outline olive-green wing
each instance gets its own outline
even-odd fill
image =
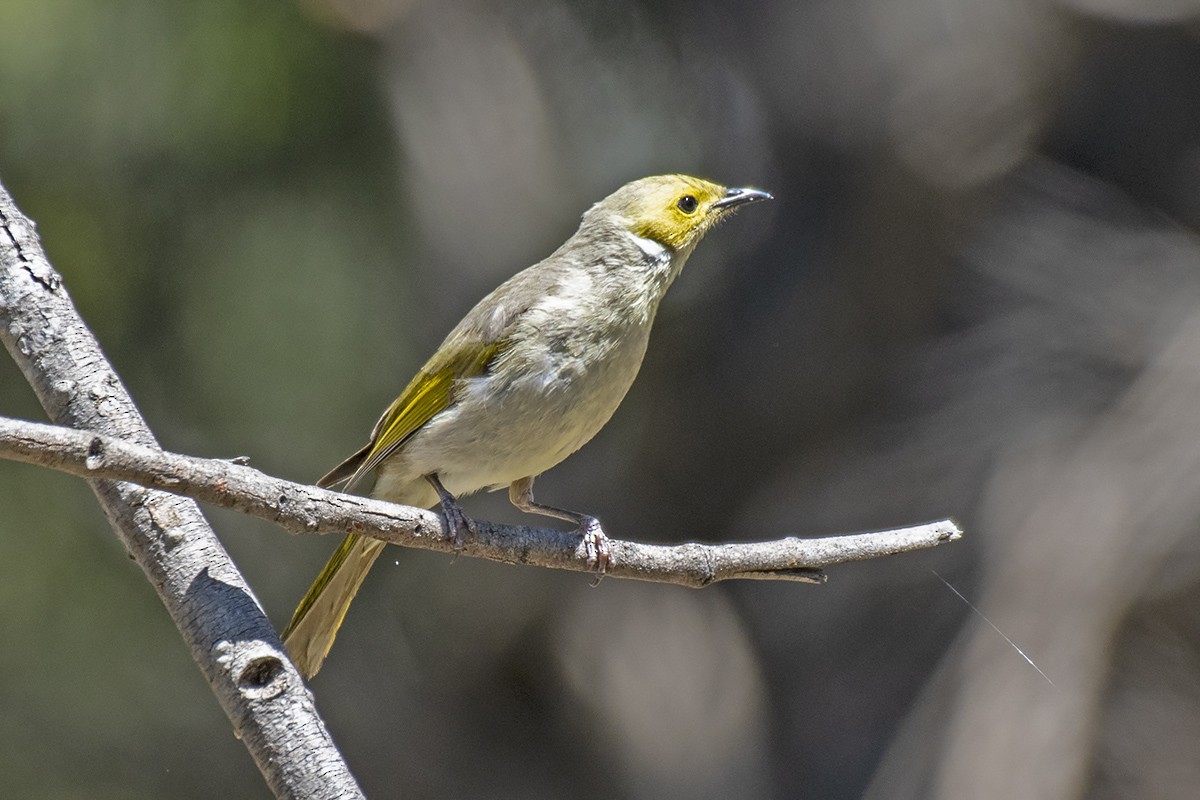
[[[455,381],[481,374],[500,349],[497,343],[485,344],[476,336],[456,330],[386,411],[376,425],[369,443],[321,478],[317,485],[328,487],[347,480],[346,490],[379,464],[431,418],[452,403]],[[357,589],[378,552],[374,542],[364,546],[360,536],[349,534],[332,556],[300,602],[282,636],[297,662],[304,665],[308,675],[315,674],[326,654]],[[325,602],[332,603],[315,622],[315,627],[301,634],[297,644],[290,641],[334,581],[340,581],[336,596]],[[349,574],[343,574],[348,563],[353,567]]]
[[[327,487],[346,481],[346,491],[390,455],[429,420],[452,403],[456,381],[481,375],[503,349],[502,345],[523,313],[540,298],[552,293],[558,287],[558,269],[546,269],[549,260],[515,275],[478,303],[451,332],[435,354],[378,421],[367,444],[320,479],[316,485]]]
[[[347,479],[347,490],[381,463],[436,414],[451,405],[456,381],[481,375],[501,348],[496,343],[484,344],[477,340],[457,341],[448,340],[440,351],[413,379],[386,411],[376,425],[369,443],[321,479],[317,485],[328,486]]]

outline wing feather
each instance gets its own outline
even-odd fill
[[[555,274],[528,268],[512,278],[478,303],[448,336],[441,346],[377,422],[368,444],[339,464],[318,482],[319,486],[329,487],[345,482],[344,491],[349,491],[355,484],[392,454],[433,417],[454,402],[456,388],[460,381],[484,374],[494,360],[504,349],[503,344],[519,319],[537,299],[553,291],[557,284]]]
[[[377,424],[364,458],[350,477],[347,486],[351,486],[376,467],[433,417],[452,403],[455,386],[458,381],[483,374],[499,350],[497,343],[476,348],[463,348],[444,364],[438,365],[431,371],[432,364],[421,371],[383,415]]]

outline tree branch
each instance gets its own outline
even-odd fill
[[[0,417],[0,457],[42,465],[83,477],[129,481],[232,509],[276,523],[292,533],[352,532],[405,546],[450,552],[454,546],[441,515],[425,510],[340,493],[283,480],[233,462],[180,455],[95,434]],[[670,546],[612,540],[611,545],[615,561],[607,575],[699,587],[730,578],[822,582],[820,567],[930,547],[960,538],[962,532],[949,520],[896,530],[816,539],[785,538],[773,541],[711,545],[692,543]],[[464,543],[462,554],[499,561],[588,572],[589,568],[577,534],[546,528],[502,525],[478,521],[476,539]]]
[[[221,704],[277,798],[362,798],[362,793],[329,736],[301,680],[254,595],[192,500],[183,495],[273,521],[294,533],[349,531],[407,546],[449,551],[454,547],[439,514],[285,481],[233,462],[183,456],[162,451],[46,259],[32,225],[0,185],[0,337],[34,389],[48,414],[60,427],[0,418],[0,456],[60,469],[88,479],[112,525],[158,593]],[[614,540],[610,576],[700,586],[727,579],[769,579],[821,582],[821,566],[921,549],[962,537],[954,523],[946,520],[910,528],[821,539],[787,538],[759,543],[654,545]],[[463,553],[505,562],[589,571],[576,534],[549,529],[477,523],[478,536],[464,545]]]
[[[277,798],[362,798],[362,793],[332,741],[302,681],[260,605],[193,501],[138,486],[91,476],[90,483],[114,529],[158,593],[231,722]],[[69,298],[60,277],[46,259],[32,222],[22,215],[7,192],[0,185],[0,336],[53,421],[152,449],[157,447],[154,437]]]

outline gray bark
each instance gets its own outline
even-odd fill
[[[230,461],[186,456],[90,433],[0,417],[0,457],[59,469],[82,477],[119,479],[173,492],[271,521],[293,533],[356,533],[399,545],[451,552],[456,547],[441,514],[289,482]],[[677,584],[697,588],[729,579],[784,580],[819,583],[825,579],[820,567],[923,549],[962,537],[953,521],[942,521],[886,531],[807,539],[788,537],[769,541],[708,544],[653,545],[611,540],[613,559],[606,576]],[[463,543],[462,554],[499,561],[579,571],[592,571],[577,533],[476,521],[476,536]]]
[[[288,660],[277,635],[252,592],[192,500],[114,480],[91,479],[90,483],[112,526],[159,595],[216,696],[277,798],[359,798],[364,796],[331,739],[297,671]],[[46,259],[32,222],[22,215],[5,189],[0,185],[0,337],[29,382],[50,418],[60,425],[91,431],[126,443],[157,449],[154,437],[92,335],[79,316],[59,276]]]

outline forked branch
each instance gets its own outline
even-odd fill
[[[69,472],[87,478],[114,528],[155,588],[232,723],[278,798],[358,798],[362,795],[256,598],[189,497],[268,519],[295,533],[349,531],[403,545],[446,551],[454,549],[439,514],[284,481],[234,462],[177,455],[162,450],[75,308],[44,253],[32,225],[0,185],[0,337],[57,426],[0,418],[0,456]],[[758,543],[658,545],[614,541],[610,576],[701,586],[729,578],[823,581],[822,566],[930,547],[960,538],[960,530],[945,520],[912,528],[818,539],[786,538]],[[466,543],[463,553],[500,561],[585,571],[589,569],[573,532],[479,523],[475,540]]]
[[[90,484],[115,531],[155,589],[216,696],[276,797],[309,800],[352,800],[363,795],[327,731],[299,674],[288,660],[277,635],[249,587],[192,500],[94,476]],[[33,226],[0,185],[0,337],[54,422],[156,449],[154,437],[87,326],[82,321],[58,275],[47,260]]]

